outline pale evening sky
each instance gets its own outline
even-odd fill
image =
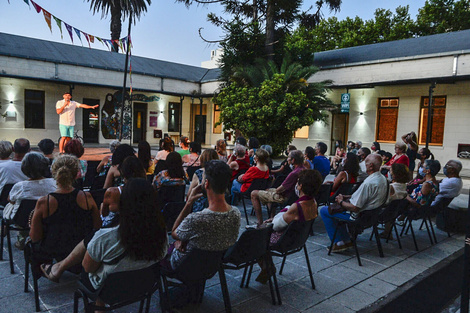
[[[193,5],[188,9],[181,3],[176,3],[172,0],[153,0],[147,11],[136,24],[132,26],[131,36],[133,43],[133,55],[141,56],[185,64],[200,66],[201,61],[210,60],[210,51],[218,47],[214,44],[207,44],[198,36],[198,28],[203,27],[202,33],[206,39],[213,40],[220,39],[223,35],[222,30],[207,22],[207,13],[220,11],[220,6],[216,5],[201,6]],[[64,26],[62,26],[63,39],[61,39],[60,32],[54,20],[52,20],[52,35],[46,23],[42,12],[38,14],[32,6],[28,7],[24,0],[0,0],[0,32],[71,44],[70,38]],[[36,0],[35,2],[53,15],[70,25],[86,33],[110,40],[109,22],[110,16],[101,19],[101,13],[93,15],[89,9],[89,3],[79,0],[58,1]],[[338,19],[358,16],[364,19],[371,19],[376,8],[390,9],[394,12],[396,7],[409,4],[411,17],[415,19],[419,8],[424,5],[425,0],[343,0],[340,12],[335,14]],[[96,41],[91,46],[96,49],[107,49],[100,43]],[[127,33],[127,21],[124,21],[121,37],[125,37]],[[82,45],[74,33],[74,45]],[[322,10],[325,16],[334,15],[326,10]],[[88,46],[86,39],[82,37],[83,46]],[[309,4],[315,1],[304,1]]]

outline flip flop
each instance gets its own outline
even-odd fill
[[[42,272],[44,277],[45,277],[49,280],[56,283],[59,283],[60,278],[53,275],[51,271],[52,271],[53,264],[52,264],[45,263],[40,265],[40,268]]]

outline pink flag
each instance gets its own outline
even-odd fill
[[[37,4],[32,0],[31,0],[31,4],[32,3],[34,8],[36,9],[37,13],[40,13],[42,9],[42,7]]]
[[[82,32],[86,39],[90,48],[91,48],[90,43],[89,35],[87,33],[83,32]]]
[[[73,39],[72,26],[68,25],[67,23],[63,22],[68,32],[72,42],[73,44]]]
[[[45,20],[47,24],[50,29],[50,30],[52,34],[51,21],[51,14],[47,11],[43,9],[43,13]]]

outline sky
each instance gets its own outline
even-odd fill
[[[193,5],[187,9],[183,3],[176,3],[172,0],[153,0],[147,11],[132,27],[131,34],[133,44],[132,55],[198,66],[204,61],[209,60],[211,51],[217,48],[217,44],[208,44],[199,37],[198,29],[202,27],[202,35],[209,40],[220,40],[223,36],[222,30],[214,26],[207,21],[207,13],[212,12],[221,12],[221,7],[216,4],[205,6]],[[63,40],[61,37],[60,30],[52,19],[52,34],[46,23],[42,12],[38,14],[32,6],[28,7],[24,0],[0,0],[0,32],[58,42],[72,44],[66,29],[62,26]],[[110,16],[102,18],[100,13],[93,15],[90,10],[89,3],[83,0],[33,0],[39,5],[52,14],[66,23],[86,33],[103,38],[110,39],[109,22]],[[373,18],[374,11],[378,8],[390,9],[393,13],[396,7],[400,6],[409,5],[411,18],[415,19],[419,8],[424,5],[425,0],[343,0],[340,12],[335,13],[323,10],[324,17],[335,16],[339,19],[358,16],[365,20]],[[121,37],[126,37],[128,22],[124,20]],[[107,49],[104,45],[96,41],[91,46],[96,49]],[[82,45],[74,33],[74,45]],[[83,46],[88,46],[86,39],[82,37]],[[305,3],[315,3],[311,0]]]

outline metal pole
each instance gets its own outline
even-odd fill
[[[120,122],[120,126],[119,141],[122,141],[123,133],[124,119],[123,121],[124,111],[125,101],[126,85],[127,77],[128,63],[130,48],[129,42],[129,38],[131,30],[132,14],[132,10],[129,14],[128,37],[127,35],[127,48],[125,60],[124,77],[124,79],[122,91],[122,102],[121,107]]]
[[[469,199],[467,215],[466,232],[466,238],[464,254],[464,266],[461,297],[460,312],[463,313],[469,313],[469,303],[470,281],[470,245],[466,242],[470,237],[470,190],[469,193]]]
[[[183,105],[183,101],[185,97],[184,96],[180,96],[180,104],[179,121],[179,134],[181,139],[182,133],[182,115]]]
[[[432,82],[430,87],[429,88],[429,93],[428,112],[427,124],[426,139],[426,148],[428,148],[430,140],[431,140],[432,124],[432,117],[433,111],[432,107],[433,97],[433,91],[436,86],[436,82]]]

